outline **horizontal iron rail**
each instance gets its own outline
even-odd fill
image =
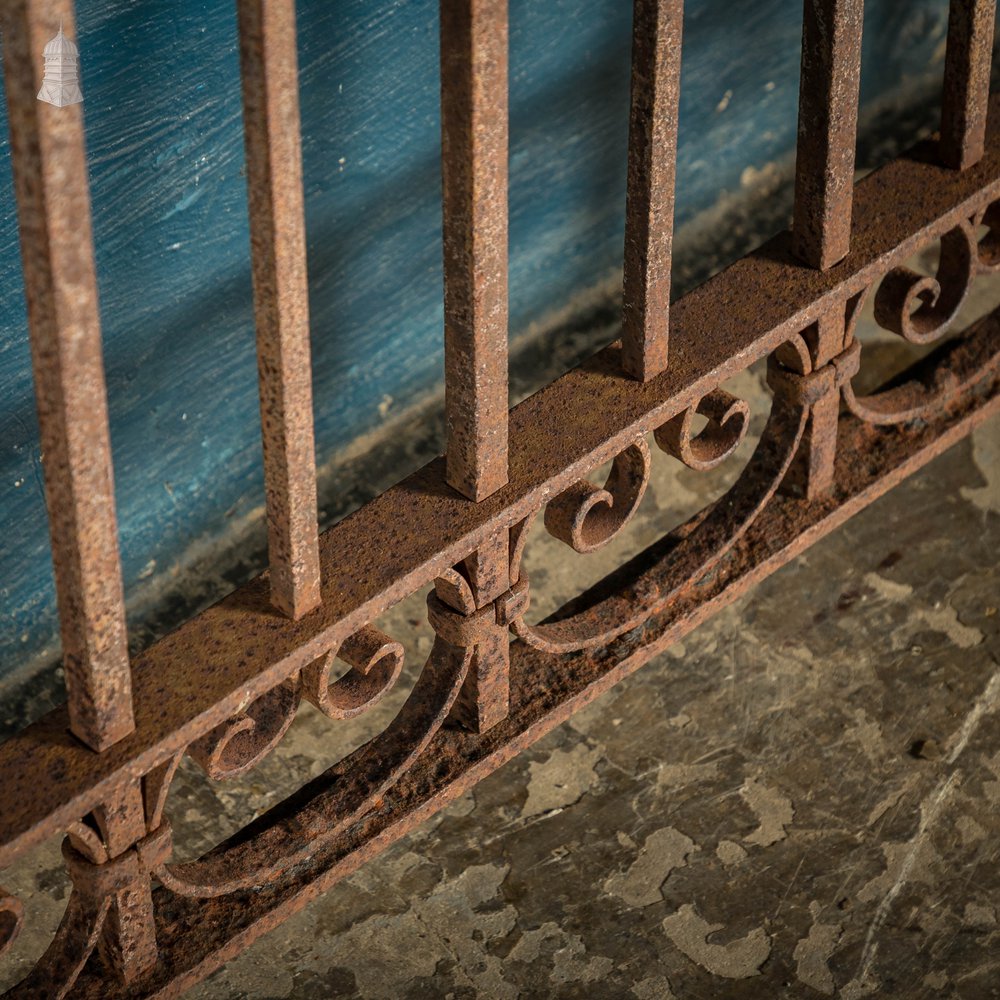
[[[989,130],[985,158],[961,174],[935,164],[936,143],[929,142],[865,178],[856,188],[851,252],[842,262],[821,273],[794,261],[787,232],[732,265],[673,305],[670,363],[666,373],[642,385],[621,374],[619,345],[612,345],[516,407],[510,415],[510,484],[477,505],[459,497],[445,484],[442,459],[434,461],[324,533],[321,540],[323,606],[293,623],[270,606],[266,573],[151,646],[133,662],[137,732],[98,756],[69,737],[65,709],[56,710],[0,747],[0,783],[9,806],[0,817],[0,865],[99,805],[125,777],[142,775],[357,630],[632,443],[638,435],[659,426],[694,403],[728,376],[740,372],[941,235],[1000,197],[1000,131]]]
[[[385,794],[383,803],[340,838],[272,885],[205,900],[180,899],[161,889],[154,894],[164,902],[156,934],[161,946],[161,961],[143,987],[143,997],[175,996],[236,956],[253,941],[373,857],[679,639],[962,438],[983,421],[1000,414],[997,373],[942,423],[901,426],[882,432],[846,413],[839,420],[840,441],[834,489],[822,502],[808,503],[776,495],[734,549],[726,570],[690,587],[676,603],[594,656],[554,657],[517,642],[511,646],[511,714],[484,736],[455,728],[441,728],[409,772]],[[86,969],[69,997],[110,1000],[130,994]],[[991,344],[1000,341],[1000,310],[975,324],[968,333],[987,334]],[[616,590],[615,572],[594,591]],[[195,942],[187,930],[198,926]],[[659,564],[669,567],[668,551]],[[864,454],[870,459],[860,464],[857,455]]]

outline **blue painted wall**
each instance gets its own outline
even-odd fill
[[[194,541],[224,534],[234,519],[261,506],[262,494],[234,5],[186,0],[78,0],[78,27],[123,559],[128,592],[153,573],[168,573]],[[318,453],[324,460],[435,385],[441,377],[441,295],[437,5],[430,0],[299,0],[298,14]],[[511,0],[511,330],[514,335],[621,266],[630,20],[626,0]],[[678,174],[679,224],[739,187],[743,170],[787,157],[794,143],[800,0],[688,0]],[[0,213],[0,524],[0,674],[53,647],[56,625],[10,174],[6,120],[0,123],[0,190],[8,209]],[[905,84],[941,74],[947,0],[869,0],[862,99],[868,103]]]

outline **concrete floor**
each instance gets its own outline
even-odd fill
[[[202,1000],[318,1000],[328,998],[586,998],[643,1000],[808,997],[1000,998],[1000,610],[1000,422],[993,421],[912,478],[292,919],[189,994]],[[402,690],[353,728],[335,726],[307,706],[279,750],[250,776],[227,785],[211,785],[188,761],[173,790],[170,805],[181,856],[202,851],[385,725],[406,692]],[[577,556],[541,532],[528,543],[535,617],[559,605],[718,494],[742,466],[739,456],[712,474],[694,474],[660,453],[642,511],[624,538],[595,556]],[[17,980],[45,946],[65,904],[66,890],[55,842],[3,877],[25,899],[30,921],[14,953],[3,962],[1,986]],[[418,594],[379,623],[406,644],[411,672],[430,648]],[[759,370],[737,378],[732,388],[752,401],[758,431],[767,413]],[[866,353],[885,368],[889,351],[881,338]]]

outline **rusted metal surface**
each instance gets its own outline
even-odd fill
[[[138,726],[134,736],[96,758],[65,736],[66,714],[58,710],[0,746],[0,784],[19,808],[0,812],[0,864],[100,804],[125,776],[146,773],[219,724],[246,709],[246,690],[263,694],[325,654],[403,598],[455,566],[486,541],[516,525],[596,467],[622,453],[646,431],[653,431],[689,409],[729,378],[845,303],[954,228],[958,219],[975,218],[1000,197],[1000,136],[990,133],[983,161],[961,174],[928,162],[934,142],[870,175],[857,186],[853,250],[842,266],[826,273],[800,266],[792,255],[787,233],[731,266],[673,305],[672,366],[649,384],[621,381],[619,347],[613,345],[511,410],[511,482],[502,495],[472,505],[443,486],[443,461],[432,462],[322,535],[323,606],[297,623],[272,614],[266,579],[255,580],[136,656],[134,667]],[[891,215],[874,210],[885,203],[897,206]]]
[[[398,679],[403,665],[404,652],[402,646],[373,626],[368,626],[352,636],[337,650],[331,650],[303,670],[303,695],[331,719],[347,719],[371,708],[391,689]],[[348,673],[331,683],[330,676],[337,655],[352,668]]]
[[[155,644],[134,663],[136,732],[97,756],[67,735],[67,712],[60,709],[0,747],[0,786],[9,805],[0,815],[0,865],[52,833],[67,832],[64,855],[73,887],[60,930],[15,996],[80,997],[173,996],[214,970],[256,938],[947,447],[1000,408],[1000,309],[940,346],[882,389],[858,396],[851,381],[866,361],[854,325],[869,294],[878,324],[914,345],[929,346],[948,333],[974,279],[1000,270],[1000,134],[988,132],[981,160],[959,172],[934,161],[935,139],[850,188],[861,4],[807,3],[802,113],[819,106],[822,130],[800,146],[795,235],[784,233],[680,300],[670,312],[670,366],[621,374],[628,346],[616,343],[516,407],[510,414],[510,482],[506,480],[506,7],[479,0],[442,6],[449,437],[467,445],[422,469],[325,533],[319,541],[320,604],[300,619],[273,614],[273,582],[263,575]],[[169,820],[171,780],[186,753],[216,781],[249,771],[278,745],[305,697],[334,723],[376,705],[400,678],[403,646],[371,623],[380,613],[430,583],[426,616],[437,637],[404,705],[385,730],[196,861],[174,862]],[[750,408],[721,385],[765,357],[773,403],[755,452],[725,494],[543,622],[530,621],[531,581],[521,559],[537,523],[578,552],[591,552],[620,535],[642,501],[654,456],[705,471],[730,459],[748,431]],[[257,99],[261,163],[281,147],[290,106],[276,101],[293,57],[290,4],[276,5],[279,27],[270,30],[263,5],[241,5],[250,106]],[[642,88],[670,87],[672,24],[679,33],[679,3],[637,4],[638,56],[637,101],[646,108],[632,144],[672,142],[668,114]],[[666,334],[662,278],[669,275],[663,167],[637,149],[648,230],[631,266],[656,263],[638,300]],[[271,327],[283,351],[297,299],[285,295],[270,261]],[[19,902],[0,888],[0,951],[23,920]],[[905,268],[909,257],[940,243],[938,271],[928,278]],[[258,208],[272,225],[287,209],[273,192]],[[274,91],[268,83],[268,52],[285,67]],[[639,342],[644,366],[667,341]],[[609,460],[612,468],[603,487],[589,480]],[[272,233],[263,258],[285,253]],[[808,166],[816,186],[801,183]]]
[[[793,231],[795,252],[806,264],[827,270],[847,255],[850,246],[863,13],[864,0],[804,0],[796,175]]]
[[[508,335],[508,21],[507,0],[455,0],[440,5],[441,47],[445,375],[447,482],[464,496],[479,501],[499,490],[508,480],[508,382],[507,377]]]
[[[580,553],[591,552],[610,541],[629,521],[641,502],[648,482],[651,461],[649,448],[643,436],[615,457],[604,488],[598,487],[586,479],[576,480],[545,507],[544,524],[549,533]],[[523,545],[520,535],[525,529],[518,526],[518,556]]]
[[[314,609],[320,601],[318,526],[311,373],[294,0],[238,0],[245,137],[264,466],[267,509],[271,600],[278,609],[295,619]]]
[[[83,860],[88,875],[111,864],[130,865],[134,854],[136,872],[111,892],[110,904],[98,944],[104,964],[126,984],[133,984],[156,965],[157,955],[150,881],[138,864],[142,850],[135,847],[147,834],[142,789],[137,783],[123,787],[118,798],[93,812],[94,825],[103,848],[89,858],[76,852]],[[71,879],[77,891],[86,891],[97,903],[103,894],[98,886],[85,885],[88,876],[69,865]],[[74,852],[72,827],[63,853]],[[168,840],[160,849],[168,850]]]
[[[667,367],[675,184],[683,17],[683,0],[634,0],[633,11],[632,73],[623,283],[622,363],[625,373],[645,382]]]
[[[721,464],[730,457],[745,437],[749,426],[750,407],[742,400],[721,389],[715,389],[692,407],[654,431],[656,443],[665,451],[695,471],[707,471]],[[705,416],[707,424],[698,435],[692,433],[695,415]]]
[[[506,0],[459,0],[441,5],[441,76],[445,322],[446,481],[465,497],[480,502],[508,483],[508,235],[508,13]],[[508,629],[495,625],[476,647],[469,671],[454,707],[453,719],[475,732],[484,732],[507,716]],[[455,612],[470,613],[487,606],[508,589],[506,537],[501,533],[476,550],[439,583],[436,596]]]
[[[940,153],[943,163],[957,169],[965,169],[979,160],[984,151],[996,4],[996,0],[951,0],[942,99]]]
[[[2,7],[3,57],[26,297],[54,571],[59,610],[70,728],[90,749],[103,750],[134,731],[132,692],[115,512],[111,454],[81,104],[58,108],[36,99],[42,79],[41,51],[60,26],[74,35],[74,7],[71,0],[13,0]]]
[[[793,366],[797,372],[829,366],[839,377],[823,387],[811,407],[799,455],[782,486],[786,492],[815,500],[828,491],[833,483],[841,389],[846,379],[856,373],[856,363],[853,370],[848,369],[849,358],[856,362],[857,351],[844,355],[844,349],[866,295],[862,292],[848,300],[846,306],[821,315],[813,325],[804,332],[803,339],[808,354],[804,368],[793,358]]]
[[[989,385],[970,398],[954,400],[948,416],[935,427],[912,425],[886,433],[850,416],[842,416],[835,491],[820,504],[777,495],[732,550],[726,569],[691,587],[669,606],[647,620],[642,629],[586,656],[556,657],[519,643],[511,648],[511,715],[484,737],[457,729],[441,728],[408,773],[384,797],[382,803],[351,830],[330,841],[285,878],[253,891],[236,891],[229,897],[179,900],[161,888],[153,896],[164,917],[158,926],[159,941],[173,961],[160,966],[145,984],[145,996],[171,996],[202,979],[276,925],[467,790],[685,634],[969,432],[978,423],[1000,412],[1000,376],[994,371]],[[684,525],[573,603],[597,607],[629,577],[649,592],[670,569],[674,548],[684,540]],[[74,998],[126,997],[121,989],[107,990],[107,984],[88,968],[77,983]],[[1000,317],[994,315],[981,322],[971,337],[1000,343]],[[860,451],[872,454],[873,462],[859,464],[854,458]],[[192,940],[187,928],[198,926],[197,940]],[[285,807],[277,807],[271,821],[278,820]],[[333,772],[324,785],[332,787]]]
[[[509,630],[504,622],[494,619],[478,638],[469,671],[453,710],[451,718],[475,732],[484,732],[504,719],[509,708]],[[436,582],[436,596],[450,609],[467,615],[492,608],[497,600],[509,590],[509,557],[507,532],[500,532],[497,536],[486,541],[455,570]]]

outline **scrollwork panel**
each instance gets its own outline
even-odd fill
[[[885,275],[875,295],[875,318],[881,327],[916,345],[927,346],[946,336],[961,313],[977,274],[1000,272],[1000,203],[994,202],[977,212],[970,220],[962,220],[941,238],[940,260],[934,277],[921,275],[905,267],[894,268]],[[915,369],[914,376],[866,396],[858,396],[849,382],[842,387],[845,406],[855,416],[869,424],[882,427],[939,419],[953,402],[978,384],[988,380],[1000,365],[1000,345],[993,323],[977,323],[954,344],[948,343]],[[982,226],[988,231],[977,241],[977,230]]]

